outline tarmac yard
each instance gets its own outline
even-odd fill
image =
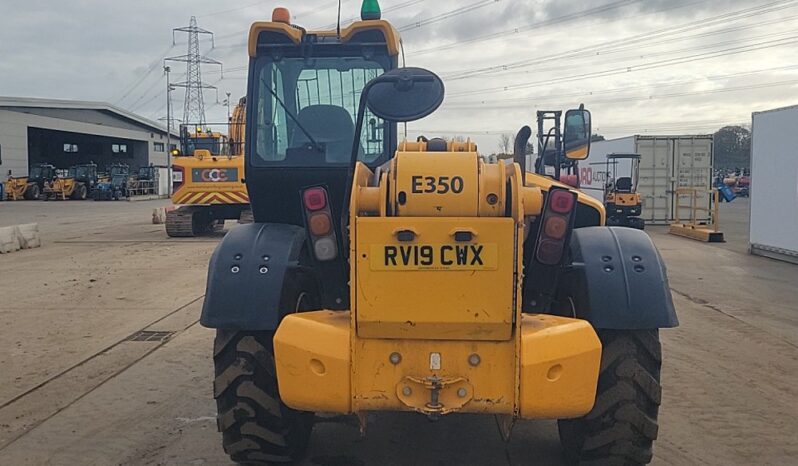
[[[38,221],[44,246],[0,256],[0,465],[229,464],[216,429],[212,385],[212,331],[197,324],[204,293],[207,263],[219,238],[167,239],[162,225],[150,224],[151,211],[167,201],[139,202],[0,202],[0,226]],[[663,398],[654,464],[704,465],[798,464],[798,266],[747,254],[747,198],[722,205],[721,221],[728,243],[707,244],[669,235],[663,226],[648,229],[669,267],[670,283],[682,326],[663,331]],[[563,464],[555,421],[518,422],[509,443],[502,442],[493,417],[453,415],[434,423],[415,413],[370,416],[366,438],[361,438],[357,425],[347,419],[322,419],[315,426],[305,464],[328,466],[365,465],[488,465]]]

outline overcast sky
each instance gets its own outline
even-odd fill
[[[798,1],[682,0],[513,1],[509,0],[380,0],[384,17],[402,31],[407,65],[427,67],[445,78],[447,97],[438,113],[411,125],[411,137],[421,130],[428,136],[460,135],[477,139],[482,153],[496,152],[500,132],[512,133],[525,124],[533,125],[538,109],[565,109],[583,103],[593,112],[594,130],[610,138],[640,133],[686,134],[711,132],[723,125],[749,122],[751,112],[798,103]],[[246,33],[252,21],[268,19],[274,6],[288,6],[296,24],[309,28],[328,27],[336,21],[336,2],[331,0],[274,1],[164,0],[113,1],[109,0],[2,0],[0,19],[0,95],[107,101],[152,119],[165,118],[165,81],[161,68],[164,57],[187,53],[185,35],[177,34],[177,44],[172,46],[172,28],[187,25],[192,14],[198,18],[199,26],[215,32],[215,49],[207,39],[202,42],[202,52],[224,64],[224,78],[216,67],[203,68],[204,80],[219,87],[219,102],[211,90],[205,94],[208,120],[224,121],[226,110],[221,102],[229,91],[235,100],[246,92]],[[342,17],[345,21],[359,14],[360,0],[343,0]],[[185,65],[173,64],[173,80],[181,80]],[[182,114],[182,91],[173,93],[174,107]]]

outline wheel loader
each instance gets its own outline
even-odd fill
[[[557,419],[563,451],[569,463],[644,464],[651,460],[661,394],[659,329],[678,325],[662,259],[648,236],[639,230],[606,227],[604,205],[552,177],[526,171],[524,158],[531,129],[525,125],[515,139],[515,160],[483,163],[474,143],[442,140],[399,141],[399,125],[432,114],[443,101],[444,85],[430,70],[397,67],[401,39],[390,23],[380,19],[376,1],[365,0],[361,20],[338,31],[308,31],[291,23],[287,9],[276,8],[271,21],[254,23],[249,36],[250,61],[247,100],[246,177],[255,223],[234,228],[224,237],[211,257],[201,323],[215,330],[213,388],[223,446],[233,461],[244,464],[284,464],[302,460],[317,412],[354,416],[366,433],[366,413],[414,412],[433,420],[456,412],[496,416],[502,437],[509,440],[514,423],[529,419]],[[563,135],[551,162],[561,166],[589,155],[590,113],[582,107],[565,112]],[[305,92],[308,84],[320,92]]]
[[[88,198],[96,187],[98,180],[97,165],[92,163],[75,165],[69,168],[65,177],[56,176],[53,180],[45,184],[43,195],[44,200],[65,200],[68,198],[74,200],[84,200]]]
[[[173,190],[172,201],[178,208],[167,212],[165,225],[167,234],[171,237],[192,237],[219,229],[226,219],[246,220],[251,217],[248,194],[244,182],[243,148],[245,100],[243,98],[235,108],[228,124],[230,136],[194,125],[181,125],[181,148],[172,151]]]
[[[10,177],[5,183],[5,194],[7,200],[18,200],[22,199],[29,200],[34,200],[39,199],[45,185],[54,179],[56,174],[56,170],[54,166],[49,164],[36,164],[31,167],[27,177]]]

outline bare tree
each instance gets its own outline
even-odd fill
[[[513,146],[513,140],[514,138],[512,134],[508,133],[502,133],[499,137],[499,149],[502,154],[510,154]]]

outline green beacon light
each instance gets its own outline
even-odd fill
[[[364,0],[362,4],[361,11],[361,19],[365,21],[366,20],[379,20],[381,17],[381,12],[378,0]]]

